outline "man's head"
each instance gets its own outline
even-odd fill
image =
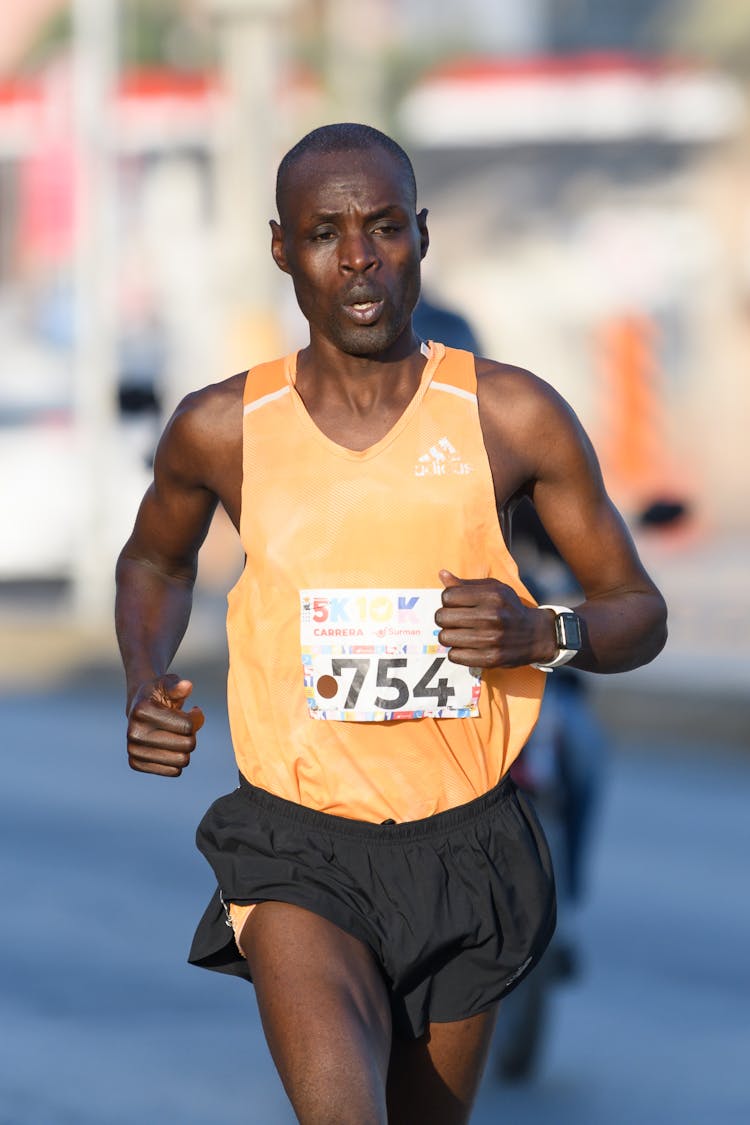
[[[416,214],[416,187],[412,164],[403,149],[390,138],[369,126],[346,123],[322,127],[305,136],[282,160],[277,177],[278,222],[272,221],[272,253],[279,267],[292,277],[298,302],[311,327],[311,338],[323,339],[351,355],[382,355],[407,333],[420,285],[420,262],[427,248],[426,210]]]
[[[401,167],[412,194],[412,207],[416,211],[417,193],[416,180],[411,160],[403,148],[389,136],[373,127],[356,123],[337,123],[320,127],[308,133],[286,153],[279,165],[276,181],[276,203],[280,221],[283,226],[286,200],[286,191],[294,170],[298,163],[309,155],[325,156],[331,154],[342,154],[368,151],[379,148],[394,157]]]

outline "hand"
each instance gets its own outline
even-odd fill
[[[553,658],[556,650],[551,614],[523,604],[513,588],[495,579],[460,579],[447,570],[440,570],[439,575],[445,588],[442,595],[443,607],[436,612],[435,620],[441,629],[438,638],[441,644],[450,649],[448,656],[452,662],[474,668],[516,667]]]
[[[143,684],[138,689],[131,703],[128,715],[127,748],[129,763],[133,770],[176,778],[190,762],[190,755],[196,744],[196,734],[204,722],[203,712],[196,706],[186,713],[181,709],[192,690],[192,683],[173,674],[169,674]]]

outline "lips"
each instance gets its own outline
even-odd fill
[[[359,283],[352,286],[343,298],[343,309],[346,316],[355,323],[361,325],[369,325],[377,321],[381,314],[385,303],[383,295],[379,288],[372,285],[368,285]]]
[[[367,325],[374,323],[379,317],[384,307],[384,303],[383,299],[361,299],[344,304],[343,307],[345,313],[349,319],[358,324]]]

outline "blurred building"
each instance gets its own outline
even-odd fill
[[[555,53],[577,52],[589,50],[625,50],[639,52],[652,51],[658,48],[662,21],[668,18],[675,6],[674,0],[610,0],[605,4],[592,0],[545,0],[542,47]]]
[[[725,75],[701,66],[635,54],[598,52],[508,59],[468,57],[443,63],[426,72],[400,103],[399,122],[430,208],[433,240],[425,276],[442,296],[470,312],[489,354],[535,370],[559,388],[577,409],[595,440],[611,490],[632,519],[655,499],[678,498],[688,503],[706,527],[748,528],[748,512],[742,496],[750,465],[743,435],[750,412],[750,385],[744,377],[750,334],[747,312],[750,215],[748,173],[742,157],[748,109],[740,87]]]

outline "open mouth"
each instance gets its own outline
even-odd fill
[[[346,315],[357,324],[368,325],[374,323],[379,317],[382,311],[384,304],[383,299],[373,300],[357,301],[343,306]]]

